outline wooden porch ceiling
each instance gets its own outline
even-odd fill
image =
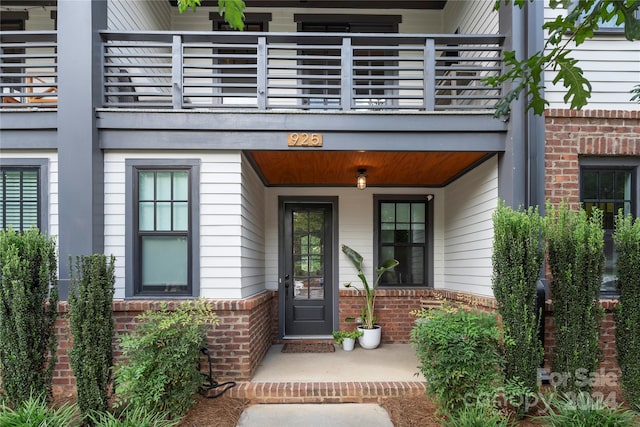
[[[357,171],[361,168],[366,169],[368,186],[442,186],[447,184],[470,168],[481,162],[490,153],[482,152],[411,152],[307,151],[250,151],[248,154],[267,185],[276,186],[355,186]]]

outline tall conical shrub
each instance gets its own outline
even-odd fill
[[[85,416],[93,411],[104,411],[108,410],[109,388],[112,377],[114,328],[112,312],[112,307],[115,280],[114,271],[115,258],[111,256],[108,262],[105,255],[95,254],[93,255],[76,257],[75,271],[71,265],[71,286],[69,300],[70,325],[73,338],[73,346],[69,354],[71,364],[76,380],[78,406]]]
[[[10,230],[0,232],[0,370],[3,388],[10,403],[16,408],[31,397],[44,394],[50,397],[56,350],[55,322],[57,317],[58,290],[57,285],[57,264],[54,240],[42,234],[35,228],[22,233]]]
[[[590,391],[591,387],[589,376],[596,372],[599,362],[599,333],[602,311],[599,301],[599,296],[605,260],[603,248],[604,244],[604,232],[602,226],[602,212],[595,208],[588,216],[584,209],[572,210],[564,202],[557,207],[547,203],[546,234],[549,265],[552,274],[551,291],[553,301],[554,331],[555,345],[551,359],[552,370],[559,389],[566,392]],[[557,380],[560,374],[562,380]]]
[[[493,290],[502,320],[505,338],[505,378],[519,383],[531,391],[537,390],[537,374],[543,358],[543,346],[538,337],[539,316],[536,310],[537,284],[544,257],[544,243],[542,239],[544,223],[536,208],[516,211],[501,203],[493,215],[494,234],[493,251]]]
[[[616,340],[618,364],[621,370],[621,378],[622,390],[627,402],[640,409],[640,218],[633,220],[630,215],[624,216],[621,211],[616,218],[616,226],[614,234],[614,239],[617,256],[616,262],[618,285],[620,295],[618,309],[616,316]]]

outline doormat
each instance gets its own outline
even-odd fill
[[[326,353],[335,352],[335,348],[333,344],[325,343],[316,343],[312,344],[306,343],[287,343],[283,345],[281,352],[284,353]]]

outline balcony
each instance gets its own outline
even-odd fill
[[[502,69],[502,36],[492,35],[344,34],[327,33],[183,32],[126,32],[102,31],[102,107],[110,109],[130,109],[298,111],[340,111],[359,112],[382,111],[453,111],[492,110],[502,93],[501,88],[488,87],[482,79],[499,74]],[[0,37],[0,74],[2,93],[2,108],[41,108],[58,106],[56,32],[5,32]]]

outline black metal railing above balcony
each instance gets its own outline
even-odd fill
[[[0,33],[0,88],[3,108],[13,108],[56,107],[58,99],[57,82],[57,35],[55,31],[19,31],[11,32],[7,31]]]
[[[343,34],[325,33],[179,32],[126,32],[102,31],[102,106],[106,108],[135,109],[148,108],[179,109],[211,109],[387,111],[492,110],[501,95],[501,88],[488,87],[482,79],[499,74],[502,68],[502,36],[492,35]],[[3,32],[0,38],[0,84],[4,108],[55,107],[58,101],[56,32]]]

